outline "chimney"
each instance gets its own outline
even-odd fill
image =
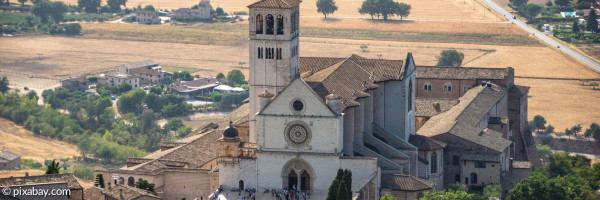
[[[439,112],[437,113],[441,112],[441,110],[439,102],[434,102],[433,105],[434,109],[435,107],[436,112]]]
[[[481,84],[481,86],[486,86],[487,82],[486,84],[486,81],[482,81]]]
[[[261,93],[258,95],[259,99],[259,112],[267,106],[265,105],[268,105],[273,97],[274,97],[274,95],[265,90],[265,91]]]
[[[339,96],[334,94],[330,94],[326,96],[326,103],[332,111],[339,115],[342,111],[342,98]]]
[[[487,87],[491,88],[492,87],[492,83],[488,82],[487,85]]]

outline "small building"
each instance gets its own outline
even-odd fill
[[[130,70],[137,69],[147,69],[158,70],[158,71],[162,70],[162,67],[157,63],[151,60],[146,60],[144,61],[128,63],[121,65],[116,67],[116,71],[119,73],[124,74],[128,74],[133,72]]]
[[[574,12],[560,12],[561,16],[563,16],[563,18],[567,18],[578,17],[576,13]]]
[[[527,161],[512,161],[512,172],[517,175],[522,179],[529,177],[532,170],[532,163]]]
[[[84,77],[79,77],[75,78],[72,78],[64,80],[61,81],[61,87],[62,87],[70,91],[84,91],[88,89],[89,84],[89,80]]]
[[[55,193],[61,193],[65,195],[52,196],[51,200],[52,199],[67,200],[65,199],[74,200],[80,200],[84,199],[84,195],[83,188],[72,173],[65,174],[50,174],[35,176],[14,177],[6,178],[0,178],[0,188],[17,188],[26,189],[30,188],[41,189],[52,189],[56,190]],[[39,199],[39,196],[18,196],[14,199],[30,200]],[[0,199],[5,199],[4,196],[0,195]],[[13,196],[9,196],[9,199],[14,197]]]
[[[0,152],[0,170],[11,170],[20,169],[21,167],[21,156],[17,154],[4,149]]]
[[[197,19],[211,19],[211,13],[210,15],[211,9],[210,0],[202,0],[195,9],[186,8],[182,8],[178,9],[174,12],[174,17],[176,18],[191,17]]]
[[[408,175],[399,174],[395,174],[387,176],[381,176],[381,196],[388,194],[394,197],[399,200],[409,200],[418,199],[425,196],[424,195],[425,192],[432,192],[435,185],[433,182],[430,182],[423,179]]]
[[[160,24],[160,19],[157,12],[141,10],[137,10],[135,11],[136,17],[136,22],[140,24]]]
[[[111,185],[111,183],[108,183],[106,188],[93,187],[87,188],[84,192],[86,199],[102,200],[124,199],[129,200],[158,200],[163,199],[145,190],[133,187],[122,185]]]
[[[133,76],[141,78],[140,79],[140,85],[156,85],[160,83],[167,82],[171,80],[172,74],[168,72],[150,69],[144,68],[134,68],[136,69],[131,69],[129,74]]]
[[[132,86],[133,90],[134,89],[141,87],[140,81],[140,77],[131,75],[118,73],[113,71],[112,71],[105,74],[101,74],[98,78],[98,83],[101,84],[108,85],[106,86],[118,87],[126,83]]]
[[[192,98],[196,96],[204,96],[212,94],[214,88],[222,84],[227,84],[227,79],[205,78],[201,78],[194,80],[181,82],[171,88],[179,95],[183,96],[187,98]]]

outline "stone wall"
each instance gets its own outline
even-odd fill
[[[19,156],[18,158],[11,161],[6,162],[4,163],[0,163],[0,170],[11,170],[20,169],[21,167],[21,159]]]

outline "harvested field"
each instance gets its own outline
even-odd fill
[[[0,118],[0,141],[0,145],[15,153],[20,154],[22,158],[32,159],[42,163],[47,159],[52,159],[71,158],[75,155],[80,155],[75,145],[52,139],[36,136],[33,132],[29,131],[7,119]]]
[[[239,69],[238,61],[248,62],[248,46],[245,44],[233,46],[224,46],[130,41],[55,37],[17,37],[15,38],[0,38],[0,43],[16,48],[0,49],[0,54],[5,57],[0,62],[0,67],[30,73],[51,74],[63,74],[66,70],[73,74],[106,71],[122,63],[151,59],[163,65],[199,69],[196,73],[205,76],[214,76],[219,72],[225,73],[233,69]],[[433,65],[437,62],[436,57],[442,50],[454,48],[465,54],[465,67],[514,67],[516,76],[594,79],[600,76],[583,65],[575,62],[549,47],[501,46],[462,44],[359,40],[317,38],[301,37],[300,56],[320,56],[343,57],[355,54],[376,59],[380,53],[383,59],[405,59],[406,53],[412,52],[417,65]],[[598,91],[592,95],[589,90],[576,85],[578,81],[563,81],[524,79],[518,79],[517,84],[532,86],[529,118],[541,113],[558,129],[578,123],[589,124],[599,116],[590,110],[597,110],[597,97]],[[55,66],[46,68],[40,67],[29,69],[22,68],[19,61],[28,59],[42,66]],[[47,57],[41,60],[36,60],[38,51]],[[366,44],[369,48],[364,52],[359,48],[361,44]],[[248,71],[245,67],[242,71],[248,76]],[[335,49],[344,49],[344,51],[335,51]],[[85,67],[81,67],[81,63],[86,63]],[[572,120],[565,116],[573,116]]]
[[[593,57],[594,58],[598,60],[600,60],[600,45],[581,45],[576,48],[578,48],[584,52],[588,55]]]
[[[585,129],[593,122],[600,123],[600,112],[596,112],[600,109],[600,90],[593,90],[588,86],[581,86],[581,81],[563,80],[554,80],[532,79],[516,78],[515,84],[531,86],[528,100],[529,106],[528,119],[532,120],[535,115],[541,115],[546,119],[547,123],[555,126],[555,130],[562,132],[565,128],[569,128],[577,124],[581,124]]]
[[[428,1],[408,0],[398,0],[398,2],[409,3],[412,7],[411,12],[408,18],[422,20],[469,21],[495,21],[498,19],[480,4],[473,0],[432,0]],[[199,2],[195,0],[184,0],[186,1],[174,0],[151,1],[145,0],[129,0],[127,4],[129,8],[139,5],[146,5],[151,4],[158,9],[174,9],[191,7]],[[358,10],[364,0],[347,0],[337,2],[339,9],[334,14],[335,17],[363,17],[368,18],[371,16],[365,15],[359,15]],[[221,0],[221,1],[211,1],[213,7],[223,7],[225,12],[244,11],[248,11],[247,6],[258,0]],[[316,4],[316,0],[305,0],[300,6],[300,13],[304,16],[317,16],[322,17],[323,15],[317,12]],[[76,5],[78,0],[61,0],[66,3]]]
[[[41,170],[29,169],[31,170],[18,170],[4,171],[0,171],[0,178],[19,177],[25,176],[25,173],[27,173],[31,176],[41,175],[45,174],[45,171]]]
[[[405,21],[391,21],[387,22],[359,19],[347,19],[325,20],[317,18],[302,19],[303,30],[301,28],[301,35],[308,37],[339,38],[367,40],[380,40],[414,42],[425,41],[443,43],[455,43],[476,44],[541,46],[538,41],[530,37],[523,31],[512,24],[504,23],[477,23],[439,22],[427,21],[423,22]],[[84,24],[84,38],[103,39],[112,39],[142,41],[224,45],[237,45],[247,41],[248,26],[246,21],[238,24],[210,23],[198,23],[188,26],[155,25],[153,26],[130,24],[100,23]]]

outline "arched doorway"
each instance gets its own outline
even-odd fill
[[[128,180],[128,186],[134,186],[135,182],[135,181],[134,177],[129,177]]]
[[[241,180],[239,182],[239,189],[243,191],[244,189],[244,182],[245,181]]]
[[[296,190],[306,190],[310,191],[314,183],[316,177],[313,168],[307,162],[302,159],[298,158],[294,158],[286,163],[283,167],[281,175],[282,179],[282,186],[291,190],[295,185]]]
[[[231,152],[229,151],[231,151],[229,146],[226,146],[225,151],[225,156],[227,157],[231,157]]]
[[[310,190],[310,174],[305,170],[301,173],[300,180],[300,189],[303,190]]]
[[[292,189],[297,188],[298,177],[296,173],[292,170],[288,175],[288,184],[287,188],[290,190],[294,190]]]

